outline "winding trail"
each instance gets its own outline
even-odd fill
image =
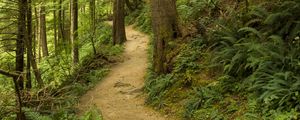
[[[86,110],[91,106],[95,105],[101,110],[104,120],[165,120],[170,119],[153,110],[145,105],[144,102],[145,98],[143,94],[144,78],[146,72],[147,66],[147,47],[149,39],[148,36],[133,29],[133,26],[127,26],[126,29],[127,42],[125,44],[125,50],[123,56],[124,61],[113,66],[112,67],[110,73],[97,85],[80,99],[79,108],[82,111]]]

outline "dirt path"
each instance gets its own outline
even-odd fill
[[[121,63],[117,64],[112,67],[110,72],[106,78],[105,78],[97,85],[80,99],[80,104],[79,106],[81,110],[87,110],[91,106],[96,105],[101,111],[105,120],[165,120],[168,118],[160,114],[148,107],[144,103],[144,98],[142,94],[143,93],[142,89],[144,84],[144,77],[146,72],[147,64],[147,54],[148,36],[134,30],[131,25],[126,28],[126,33],[128,41],[125,44],[125,51],[123,55],[124,61]]]

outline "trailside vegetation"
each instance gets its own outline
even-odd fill
[[[300,59],[299,54],[300,47],[299,40],[300,25],[299,20],[300,0],[272,0],[268,1],[264,0],[177,0],[176,3],[181,37],[169,41],[164,44],[169,46],[166,52],[166,61],[169,61],[166,66],[169,71],[164,74],[158,73],[155,69],[150,66],[145,87],[148,95],[147,103],[162,111],[167,114],[176,115],[181,118],[202,120],[211,119],[217,120],[222,119],[259,120],[264,119],[269,120],[282,120],[299,119],[299,98],[300,84],[299,63]],[[151,33],[151,17],[156,17],[148,13],[151,8],[148,4],[145,4],[143,9],[128,17],[127,20],[132,23],[136,23],[137,27],[146,32]],[[153,38],[157,37],[154,30]],[[150,61],[155,59],[150,56]],[[150,52],[154,51],[151,47]]]
[[[113,13],[111,5],[112,1],[106,0],[93,0],[89,1],[79,0],[53,0],[49,1],[29,0],[19,0],[15,1],[9,0],[2,0],[0,3],[0,97],[0,119],[7,120],[65,120],[67,119],[102,120],[101,114],[98,108],[92,107],[86,111],[80,111],[84,115],[78,116],[79,111],[76,107],[81,95],[91,88],[107,74],[110,66],[120,60],[119,56],[123,50],[123,46],[112,44],[112,27],[107,22]],[[98,5],[102,7],[94,7]]]

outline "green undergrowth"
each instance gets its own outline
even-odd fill
[[[51,56],[44,58],[39,64],[45,86],[41,89],[37,89],[35,81],[33,81],[34,86],[30,92],[29,100],[23,100],[26,105],[24,109],[26,116],[31,120],[98,120],[102,120],[101,114],[97,108],[93,107],[82,116],[77,116],[77,111],[76,104],[78,104],[80,97],[97,84],[100,80],[106,76],[111,65],[121,60],[120,56],[123,51],[123,46],[115,46],[111,45],[111,26],[101,22],[97,27],[101,28],[95,41],[96,49],[96,54],[93,53],[93,48],[90,40],[88,40],[88,36],[82,35],[80,42],[82,40],[80,51],[80,64],[73,66],[69,64],[73,62],[72,61],[69,55],[65,54]],[[14,106],[14,100],[10,96],[14,93],[11,84],[12,79],[3,77],[8,80],[0,81],[1,82],[6,82],[10,83],[9,86],[5,86],[1,87],[0,114],[0,118],[7,120],[15,119],[15,114],[13,114]]]
[[[248,4],[244,1],[236,2],[237,1],[213,0],[178,0],[177,4],[180,22],[188,27],[196,30],[196,34],[194,33],[182,40],[175,40],[169,43],[172,47],[176,47],[178,50],[169,50],[167,57],[171,62],[169,66],[171,71],[165,75],[157,75],[149,69],[145,86],[148,97],[146,102],[161,111],[167,114],[171,114],[185,119],[206,120],[288,120],[299,119],[299,108],[300,76],[299,72],[300,54],[299,29],[300,25],[299,20],[300,0],[276,1],[271,1],[251,0]],[[141,16],[145,17],[145,11],[135,16]],[[146,28],[143,24],[137,24],[139,27]]]
[[[151,12],[150,11],[150,5],[146,4],[144,4],[142,8],[137,9],[131,13],[127,16],[126,16],[125,20],[126,24],[132,25],[130,24],[132,24],[139,30],[143,32],[148,34],[152,33],[152,29],[151,24],[152,24],[150,16]]]
[[[37,112],[33,112],[30,110],[26,111],[26,115],[27,119],[32,120],[103,120],[101,113],[96,107],[93,107],[91,108],[85,112],[85,114],[79,117],[74,114],[71,114],[64,110],[60,110],[59,112],[55,113],[50,116],[48,115],[44,115]]]

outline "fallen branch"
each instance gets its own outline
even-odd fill
[[[19,77],[20,75],[20,74],[13,72],[11,72],[0,69],[0,74],[10,77]]]

